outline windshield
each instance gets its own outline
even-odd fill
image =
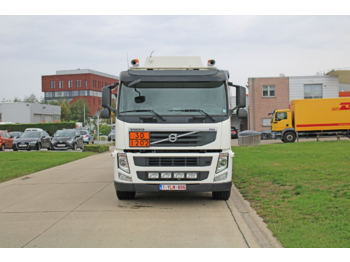
[[[57,137],[75,137],[75,132],[73,131],[59,130],[61,131],[57,131],[54,136]]]
[[[123,111],[144,110],[152,110],[156,113],[162,115],[189,115],[200,114],[200,112],[192,111],[179,111],[186,109],[199,109],[210,115],[227,115],[227,102],[226,89],[223,82],[204,82],[176,83],[142,83],[142,82],[132,87],[127,86],[129,83],[122,84],[120,92],[119,114],[124,115],[149,115],[153,113],[149,112],[125,112]],[[139,96],[140,91],[140,95],[145,97],[145,101],[141,103],[136,103],[134,98]]]
[[[24,133],[19,137],[24,138],[40,138],[40,132],[26,132]]]

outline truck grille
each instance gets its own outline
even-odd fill
[[[177,179],[173,177],[173,173],[176,173],[173,171],[169,173],[172,173],[172,178],[168,179],[160,179],[162,178],[156,179],[148,179],[148,173],[150,172],[136,171],[138,179],[145,181],[165,181],[163,182],[172,181],[186,181],[190,182],[197,181],[201,181],[207,179],[209,175],[209,171],[205,171],[197,172],[198,176],[196,179]],[[160,171],[156,171],[156,172],[161,173]],[[166,172],[168,171],[163,171]],[[179,171],[182,172],[184,171]]]
[[[195,166],[210,166],[212,161],[212,157],[134,157],[134,162],[135,166],[180,166],[184,167]]]
[[[210,143],[215,141],[216,137],[216,133],[215,131],[213,132],[199,132],[187,135],[184,134],[191,133],[189,132],[150,132],[150,146],[155,147],[170,147],[168,146],[175,147],[173,146],[179,147],[202,146]],[[177,140],[174,142],[170,142],[168,139],[171,134],[177,134]],[[166,141],[159,142],[162,140],[166,140]],[[186,136],[184,136],[180,137],[178,136],[184,135]],[[157,142],[159,143],[157,143],[153,144],[151,143]]]

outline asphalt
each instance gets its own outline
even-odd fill
[[[211,193],[181,192],[167,192],[137,193],[136,199],[128,201],[119,201],[116,196],[113,181],[113,164],[110,151],[45,170],[0,184],[0,247],[48,247],[52,248],[57,247],[132,247],[136,248],[159,247],[202,247],[237,248],[282,247],[269,230],[263,221],[242,197],[237,189],[233,187],[231,198],[227,201],[216,201],[211,198]]]

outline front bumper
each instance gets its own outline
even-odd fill
[[[33,150],[37,149],[37,143],[35,144],[31,144],[26,142],[24,143],[17,143],[12,145],[12,149],[23,150]]]
[[[231,190],[232,186],[232,180],[231,182],[217,183],[195,184],[186,184],[186,190],[184,191],[195,192],[210,192],[223,191],[227,191]],[[146,192],[150,192],[163,191],[159,189],[159,184],[142,184],[136,183],[138,184],[126,183],[118,182],[114,181],[114,185],[116,190],[121,191],[125,191]],[[165,182],[161,184],[170,184]],[[182,182],[178,183],[176,184],[182,184],[180,183]]]
[[[51,143],[51,147],[52,149],[61,150],[74,149],[74,146],[72,142],[72,144],[67,142],[54,142],[56,143]]]

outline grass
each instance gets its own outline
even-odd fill
[[[12,179],[26,175],[46,169],[64,164],[73,161],[90,156],[97,153],[86,152],[81,153],[75,152],[2,152],[0,155],[0,182],[4,182]]]
[[[235,156],[233,160],[233,181],[244,197],[264,220],[273,233],[285,247],[302,248],[350,248],[350,141],[333,141],[331,142],[316,142],[262,145],[257,147],[234,147]]]

